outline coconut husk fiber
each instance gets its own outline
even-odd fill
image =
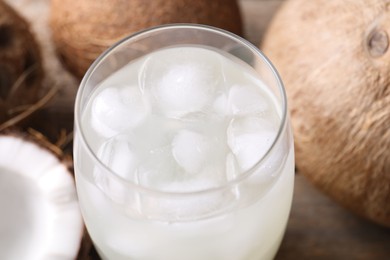
[[[43,80],[43,70],[40,49],[30,29],[29,23],[22,17],[10,6],[0,0],[0,122],[4,122],[26,109],[26,106],[35,103],[38,99],[40,90],[40,86]]]
[[[72,131],[73,127],[73,105],[79,82],[72,74],[67,71],[57,56],[52,38],[52,33],[48,23],[50,8],[50,0],[6,0],[6,2],[16,10],[27,22],[31,32],[35,39],[41,55],[41,64],[43,73],[39,88],[41,93],[39,96],[40,99],[49,93],[53,93],[51,99],[41,105],[40,111],[30,116],[29,127],[34,127],[47,136],[54,142],[64,128],[68,133]]]

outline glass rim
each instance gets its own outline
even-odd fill
[[[284,85],[278,72],[271,62],[260,49],[250,42],[242,37],[223,29],[207,25],[186,23],[174,23],[155,26],[133,33],[121,39],[105,50],[90,66],[81,81],[76,95],[74,113],[75,134],[81,135],[78,138],[89,154],[94,162],[112,177],[118,180],[121,184],[140,191],[150,193],[161,196],[185,196],[202,195],[227,189],[242,182],[251,176],[253,172],[274,149],[277,144],[286,130],[287,118],[287,97]],[[151,188],[137,184],[122,177],[113,171],[99,159],[86,140],[84,132],[81,126],[81,102],[86,86],[95,70],[104,60],[109,54],[130,40],[151,32],[171,29],[196,29],[216,33],[239,42],[254,53],[263,61],[271,72],[277,84],[281,97],[281,120],[279,125],[277,134],[271,145],[266,152],[252,167],[245,171],[235,178],[224,183],[218,186],[194,191],[185,192],[165,191]]]

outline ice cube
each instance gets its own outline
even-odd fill
[[[127,135],[118,135],[111,138],[102,144],[97,153],[98,158],[109,168],[114,172],[123,178],[130,180],[134,180],[135,173],[138,166],[138,161],[137,156],[135,152],[133,143]]]
[[[266,153],[272,144],[277,134],[277,127],[265,119],[256,117],[245,117],[243,118],[236,118],[231,121],[227,131],[228,140],[227,141],[232,153],[235,155],[239,165],[244,172],[254,166]]]
[[[143,140],[141,146],[146,146],[136,151],[139,156],[139,166],[137,172],[138,183],[142,186],[158,190],[167,191],[178,191],[177,187],[183,187],[185,190],[187,186],[190,191],[198,188],[203,185],[203,180],[198,180],[197,177],[204,164],[205,158],[210,159],[202,152],[208,152],[210,145],[202,134],[188,130],[176,130],[171,133],[165,134],[168,136],[173,134],[173,138],[164,138],[164,142],[161,142],[156,146],[148,145],[149,140]],[[186,183],[186,187],[182,186]],[[165,142],[169,139],[168,143]]]
[[[138,87],[134,86],[113,86],[105,88],[97,94],[93,101],[92,108],[92,125],[94,130],[105,137],[111,137],[127,129],[137,127],[146,118],[149,113],[149,106]]]
[[[268,108],[268,103],[267,99],[263,96],[259,90],[255,88],[257,86],[241,85],[233,85],[229,92],[229,98],[228,103],[230,108],[233,115],[243,115],[264,113]]]
[[[221,94],[217,96],[213,103],[212,107],[215,112],[219,115],[224,116],[230,115],[232,114],[231,111],[228,101],[228,95],[225,94]]]
[[[150,154],[144,164],[138,169],[139,183],[144,186],[162,191],[173,192],[190,192],[202,190],[218,186],[220,183],[225,182],[224,173],[225,168],[216,168],[214,164],[210,165],[207,161],[202,165],[202,160],[206,160],[204,154],[201,154],[202,158],[195,163],[192,161],[187,161],[188,157],[180,157],[183,161],[177,161],[173,154],[173,150],[170,145],[165,147],[161,147],[150,151]],[[199,169],[196,173],[189,167],[193,167]],[[187,156],[194,151],[191,150],[186,154]],[[214,163],[215,160],[208,158],[207,159]],[[187,168],[185,170],[179,163],[179,162]]]
[[[213,107],[214,111],[220,115],[227,116],[235,116],[260,115],[264,113],[269,109],[269,105],[267,99],[262,95],[261,91],[254,86],[246,85],[233,85],[227,93],[223,93],[217,96],[213,103]]]
[[[200,171],[205,165],[210,155],[211,148],[212,148],[206,137],[199,133],[193,131],[187,130],[181,130],[174,138],[172,142],[172,153],[178,165],[179,165],[186,171],[192,173],[196,173]]]
[[[167,49],[153,53],[146,62],[144,69],[140,78],[140,84],[143,89],[152,91],[150,92],[159,110],[168,117],[180,117],[188,113],[201,110],[213,97],[215,93],[223,84],[223,76],[221,63],[219,55],[209,50],[205,49],[190,47],[181,47],[183,48]]]
[[[154,189],[161,190],[164,185],[173,181],[180,175],[178,167],[172,155],[170,145],[165,145],[167,146],[157,147],[149,150],[141,159],[141,163],[138,169],[138,179],[140,185]]]

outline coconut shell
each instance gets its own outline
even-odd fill
[[[285,2],[274,18],[266,34],[262,47],[266,55],[272,60],[284,81],[288,96],[296,149],[296,162],[299,172],[306,176],[317,187],[341,204],[362,216],[386,226],[390,226],[390,55],[389,47],[390,25],[390,14],[388,0],[351,1],[321,0],[290,0]]]
[[[13,9],[2,1],[0,1],[0,123],[13,116],[11,110],[26,105],[34,104],[37,101],[39,93],[39,88],[43,79],[43,70],[41,60],[40,50],[29,28],[29,24]]]
[[[53,36],[58,52],[67,66],[77,77],[81,78],[94,60],[107,48],[120,39],[134,32],[153,26],[170,23],[200,23],[222,28],[237,34],[242,34],[242,24],[239,9],[236,0],[163,0],[155,0],[151,1],[139,0],[126,1],[128,0],[101,1],[87,0],[82,1],[72,0],[51,0],[51,25],[53,32]]]

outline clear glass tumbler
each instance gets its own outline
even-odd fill
[[[270,61],[254,46],[244,39],[226,31],[207,26],[184,24],[175,24],[152,28],[132,35],[118,42],[99,57],[92,65],[82,81],[76,98],[75,111],[74,167],[80,205],[87,229],[102,259],[142,259],[155,260],[194,259],[198,260],[219,259],[224,260],[273,259],[283,237],[291,206],[294,180],[294,164],[293,139],[289,122],[286,96],[281,79]],[[161,133],[164,127],[181,127],[176,115],[169,119],[169,124],[159,125],[160,120],[155,121],[147,131],[138,131],[131,127],[124,130],[131,138],[110,130],[113,125],[122,123],[115,116],[126,116],[128,110],[131,122],[140,122],[138,113],[159,113],[166,107],[154,108],[160,95],[152,95],[153,103],[146,109],[139,109],[139,99],[129,98],[128,104],[134,111],[122,107],[116,112],[110,108],[110,104],[116,106],[128,94],[112,91],[113,100],[99,100],[103,104],[94,110],[103,115],[106,125],[96,123],[93,118],[98,116],[89,111],[90,104],[99,99],[98,94],[102,85],[109,84],[123,85],[131,73],[123,73],[124,67],[138,65],[134,82],[142,85],[154,66],[165,66],[161,59],[148,55],[167,49],[172,50],[172,60],[195,59],[206,67],[216,54],[217,65],[225,69],[216,69],[208,76],[218,78],[215,82],[225,85],[231,81],[255,82],[262,88],[259,100],[257,94],[247,95],[234,83],[225,96],[223,108],[231,106],[222,117],[227,123],[228,140],[217,137],[228,154],[238,155],[228,163],[222,162],[225,179],[212,185],[203,185],[220,173],[221,167],[202,176],[203,184],[194,189],[180,183],[163,188],[142,181],[149,172],[133,168],[133,158],[128,153],[133,141],[141,146],[158,136],[165,141],[168,137]],[[191,157],[205,147],[209,150],[219,145],[203,142],[200,149],[197,135],[184,132],[167,146],[173,149],[180,148],[179,154],[173,154],[171,149],[162,150],[167,162],[188,153],[189,157],[171,169],[182,170],[194,165],[199,158]],[[263,101],[272,107],[276,116],[266,145],[258,143],[256,129],[263,129],[256,116],[271,113],[258,111]],[[199,102],[183,92],[188,106],[198,107]],[[166,167],[157,164],[157,179],[167,175]],[[136,172],[134,179],[124,177],[122,169]],[[180,68],[181,64],[177,64],[185,79],[192,76]],[[184,48],[183,55],[175,55],[175,48]],[[244,117],[247,111],[255,113],[249,119]],[[190,125],[195,129],[198,121],[191,119]],[[180,84],[180,72],[179,77],[169,84]],[[108,152],[100,151],[108,147],[116,147]],[[146,157],[155,155],[155,150],[150,150]],[[241,69],[246,71],[245,76],[240,76]],[[260,157],[253,156],[263,149]],[[251,130],[241,130],[248,125]],[[208,120],[211,125],[216,123],[212,120]],[[236,68],[233,63],[241,65]],[[239,137],[234,136],[238,130]]]

